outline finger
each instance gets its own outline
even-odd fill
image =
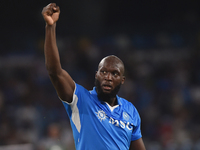
[[[47,8],[53,11],[53,13],[56,12],[60,12],[60,10],[59,6],[56,6],[56,3],[49,3],[51,4],[47,5]]]
[[[45,15],[50,15],[50,16],[56,11],[55,8],[57,7],[55,3],[51,3],[49,4],[45,7],[43,9],[42,14],[44,15],[47,14]]]
[[[53,11],[56,12],[60,12],[60,10],[59,6],[55,6],[54,8],[53,6]]]
[[[51,9],[52,8],[44,7],[42,11],[42,14],[45,15],[52,15],[53,14],[53,10]]]
[[[50,9],[54,10],[55,6],[56,8],[56,3],[50,3],[47,7]]]
[[[47,7],[51,7],[51,8],[56,6],[56,3],[51,3],[47,5]]]

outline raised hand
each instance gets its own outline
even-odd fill
[[[47,6],[43,8],[42,13],[44,19],[47,25],[52,25],[58,21],[60,13],[60,9],[58,5],[57,7],[55,3],[51,3],[47,5]]]

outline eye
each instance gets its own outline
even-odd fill
[[[119,74],[118,72],[114,72],[113,74],[115,77],[120,75]]]
[[[102,69],[101,73],[106,74],[107,72],[103,70]]]

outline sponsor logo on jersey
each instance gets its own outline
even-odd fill
[[[109,118],[109,123],[118,127],[125,128],[129,130],[132,130],[133,128],[133,124],[129,122],[119,120],[115,119],[111,118],[113,117],[108,117],[104,111],[102,110],[98,110],[98,112],[95,112],[98,118],[101,122],[106,120],[106,118]],[[123,112],[123,116],[125,120],[128,120],[129,119],[129,115],[125,112]]]

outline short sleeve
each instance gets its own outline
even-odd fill
[[[136,110],[137,114],[137,123],[134,129],[133,130],[132,134],[131,141],[133,141],[137,140],[142,137],[141,130],[141,120],[139,115],[137,111]]]

